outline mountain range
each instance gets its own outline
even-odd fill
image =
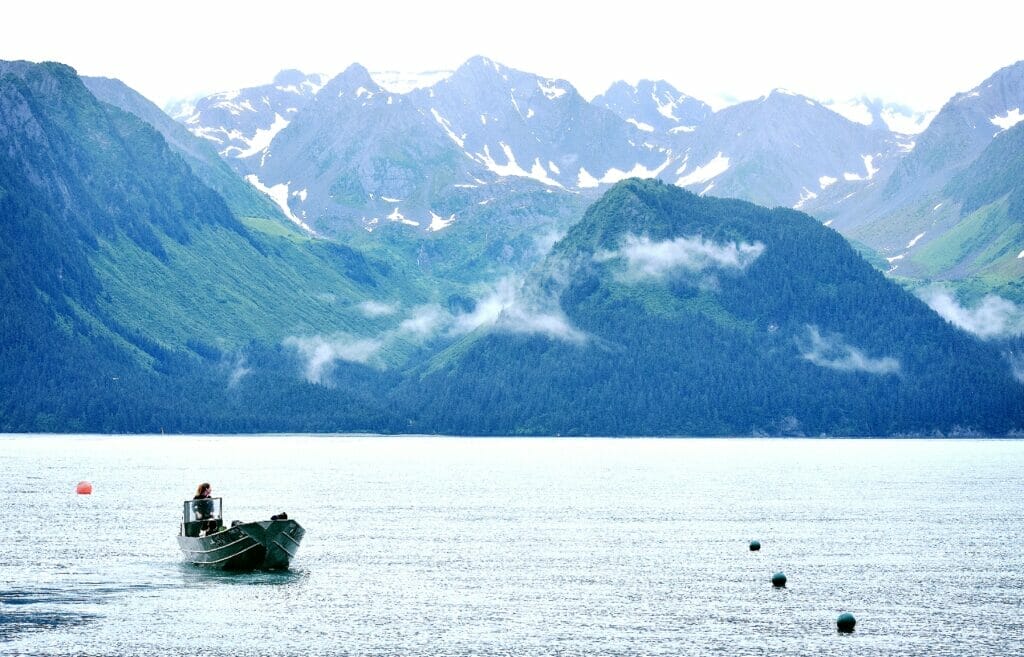
[[[516,71],[484,57],[474,57],[447,77],[403,94],[386,91],[356,64],[329,82],[330,92],[308,107],[296,104],[289,116],[269,110],[266,87],[214,95],[200,102],[184,122],[194,134],[206,137],[229,134],[273,136],[262,151],[246,150],[247,156],[228,158],[240,173],[275,196],[287,213],[325,235],[341,236],[359,226],[369,230],[389,220],[430,233],[452,224],[471,204],[490,202],[492,186],[502,179],[536,184],[553,194],[575,194],[590,203],[600,191],[627,177],[656,178],[701,194],[740,198],[770,207],[783,206],[807,211],[875,254],[879,266],[913,287],[939,279],[965,290],[998,291],[1024,302],[1008,281],[1024,272],[1008,261],[999,263],[1000,276],[994,279],[984,257],[966,252],[952,264],[932,262],[925,246],[962,223],[958,203],[943,194],[953,178],[977,160],[996,136],[1016,125],[1024,100],[1024,62],[1007,67],[969,91],[956,95],[925,128],[927,117],[875,100],[825,104],[782,89],[717,111],[662,81],[619,82],[588,103],[570,83]],[[249,106],[258,112],[216,113],[200,109],[234,97],[231,107]],[[401,143],[404,154],[394,157],[392,139]],[[416,190],[400,180],[426,181]],[[290,72],[298,80],[323,78]]]
[[[871,265],[836,232],[801,211],[711,197],[721,189],[740,196],[785,196],[802,210],[852,188],[828,222],[875,235],[841,210],[903,180],[945,180],[941,189],[963,219],[923,246],[945,249],[918,264],[949,263],[936,274],[993,284],[1012,297],[1016,257],[1007,266],[1006,251],[1019,237],[1021,129],[1008,124],[981,147],[956,149],[962,168],[911,166],[908,137],[847,120],[815,101],[782,92],[717,112],[662,83],[619,85],[588,103],[568,83],[515,71],[476,57],[443,81],[404,93],[385,90],[359,65],[331,79],[285,71],[269,86],[203,98],[177,123],[116,79],[85,78],[59,63],[0,62],[0,274],[4,319],[0,334],[0,430],[82,431],[354,431],[543,434],[1003,434],[1024,428],[1020,340],[983,340],[955,328]],[[1011,75],[1000,88],[1006,103],[1015,94]],[[818,196],[803,180],[818,174]]]

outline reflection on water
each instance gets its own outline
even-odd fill
[[[0,541],[0,653],[20,655],[705,655],[709,654],[862,655],[1019,655],[1024,545],[1024,442],[884,440],[608,440],[298,437],[84,437],[0,436],[0,499],[12,501],[5,540]],[[225,501],[225,520],[257,520],[285,510],[308,530],[290,572],[224,573],[184,564],[176,543],[180,509],[199,481],[211,481]],[[834,619],[847,610],[859,620],[854,635],[837,635]],[[74,485],[84,478],[94,483],[93,496],[74,495]],[[788,576],[786,589],[774,589],[769,580],[780,569]],[[747,549],[751,538],[762,541],[758,553]]]

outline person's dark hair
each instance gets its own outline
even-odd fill
[[[194,499],[197,500],[192,503],[194,513],[198,519],[204,520],[212,518],[214,510],[214,502],[210,498],[211,486],[207,481],[199,485]],[[208,530],[215,528],[215,523],[204,522],[203,529]]]

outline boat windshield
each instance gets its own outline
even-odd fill
[[[222,498],[209,498],[189,500],[184,502],[184,523],[208,520],[214,519],[218,520],[222,518]]]

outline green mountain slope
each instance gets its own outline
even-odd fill
[[[303,380],[303,363],[286,340],[312,334],[364,336],[379,333],[385,320],[359,312],[358,303],[383,297],[412,303],[426,293],[399,270],[338,243],[308,239],[273,218],[238,220],[220,195],[205,185],[153,127],[93,96],[72,69],[60,64],[0,63],[0,301],[4,310],[0,329],[0,430],[71,430],[138,431],[301,427],[327,429],[343,427],[379,427],[380,417],[370,422],[371,387],[344,385],[347,380],[387,381],[373,367],[343,362],[335,374],[338,390],[327,392]],[[412,347],[396,343],[377,357],[383,362],[399,358]],[[335,401],[315,413],[309,404],[326,394]]]
[[[683,434],[818,433],[859,435],[973,431],[1001,433],[1024,424],[1024,394],[999,351],[951,328],[914,297],[885,279],[833,232],[803,214],[784,209],[768,210],[742,202],[699,197],[660,183],[632,180],[612,188],[557,246],[532,287],[536,301],[530,313],[509,314],[488,333],[478,333],[436,359],[416,385],[436,393],[414,411],[421,429],[460,433]],[[557,301],[544,308],[545,295]]]
[[[1024,302],[1024,257],[1019,257],[1024,251],[1024,123],[999,133],[972,164],[952,179],[940,196],[929,200],[927,206],[907,215],[906,222],[917,222],[924,237],[917,246],[906,249],[905,255],[897,261],[896,273],[913,281],[944,282],[958,289],[968,298],[992,291],[1017,302]]]
[[[183,157],[198,178],[222,197],[236,216],[270,218],[283,222],[288,221],[277,206],[268,198],[243,180],[220,156],[211,142],[193,135],[182,125],[175,121],[147,99],[117,79],[83,76],[82,80],[91,93],[99,99],[138,117],[160,132],[172,149]]]

